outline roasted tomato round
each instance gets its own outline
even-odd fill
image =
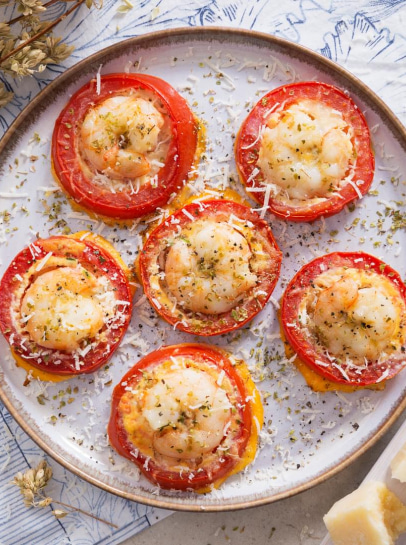
[[[369,129],[362,113],[346,93],[328,84],[313,81],[291,84],[272,90],[258,102],[242,125],[236,143],[235,153],[237,166],[241,179],[250,195],[260,204],[278,217],[297,222],[314,220],[322,216],[329,216],[340,212],[345,205],[365,194],[372,183],[374,172],[374,156],[371,149]]]
[[[52,142],[52,158],[55,175],[62,187],[78,205],[89,212],[115,219],[139,218],[166,204],[171,196],[183,187],[194,162],[198,144],[199,125],[185,100],[166,82],[156,77],[142,74],[112,74],[101,77],[99,82],[93,79],[73,95],[57,119]]]
[[[288,342],[300,360],[323,377],[333,382],[355,386],[364,386],[376,384],[397,374],[406,364],[406,288],[398,273],[388,265],[371,255],[361,252],[327,254],[312,261],[300,270],[288,285],[282,299],[281,314],[283,329]]]
[[[198,492],[208,492],[212,486],[218,487],[226,478],[247,466],[255,457],[258,434],[263,422],[263,411],[259,394],[244,363],[218,348],[197,344],[182,344],[162,348],[144,357],[128,372],[114,389],[111,414],[108,429],[110,443],[119,454],[135,462],[148,479],[163,488],[183,490],[192,489]]]
[[[35,241],[17,255],[6,271],[0,283],[1,304],[0,309],[0,328],[11,348],[17,362],[27,363],[35,369],[62,377],[93,372],[109,359],[118,346],[128,326],[132,309],[132,292],[129,281],[127,268],[113,248],[102,238],[88,233],[70,236],[56,236]]]
[[[209,336],[228,332],[240,327],[252,319],[264,306],[271,295],[279,276],[282,257],[267,223],[247,206],[226,200],[209,200],[190,203],[170,216],[150,234],[140,255],[140,273],[145,292],[152,305],[163,318],[178,329],[198,335]]]

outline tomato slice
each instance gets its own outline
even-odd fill
[[[396,375],[406,364],[406,288],[399,274],[388,265],[371,255],[361,252],[337,252],[317,258],[302,268],[289,283],[283,296],[281,307],[281,315],[283,330],[288,342],[300,360],[323,377],[336,383],[357,386],[373,385]]]
[[[140,273],[145,292],[151,304],[162,317],[179,330],[203,336],[217,335],[239,328],[251,320],[264,306],[269,299],[279,277],[282,255],[267,223],[248,207],[233,201],[212,199],[190,203],[170,216],[150,234],[140,255]]]
[[[368,190],[372,182],[374,173],[374,156],[372,151],[369,130],[364,116],[347,94],[328,84],[312,81],[286,85],[270,91],[255,106],[241,126],[236,142],[235,155],[240,178],[250,196],[279,218],[296,222],[306,222],[338,213],[349,203],[363,196]]]
[[[122,74],[118,73],[100,77],[100,89],[94,78],[73,95],[57,119],[52,140],[52,158],[55,175],[62,187],[78,205],[91,213],[121,220],[141,217],[166,204],[171,196],[182,188],[193,165],[198,144],[199,125],[187,103],[170,84],[157,77],[141,74]],[[159,129],[154,127],[155,119],[164,125]],[[136,150],[143,145],[142,153]]]
[[[117,348],[129,324],[132,310],[132,292],[124,265],[105,241],[98,243],[101,237],[90,237],[76,240],[74,236],[56,236],[35,241],[17,255],[6,271],[0,283],[2,303],[0,310],[0,327],[17,361],[22,360],[38,370],[64,377],[93,372],[107,362]]]
[[[198,344],[182,344],[160,348],[141,359],[123,378],[114,390],[108,432],[110,443],[119,454],[134,462],[148,479],[163,488],[183,490],[192,489],[198,492],[208,492],[211,486],[218,486],[233,473],[241,470],[254,459],[259,430],[263,421],[263,411],[259,394],[242,360],[236,360],[224,351],[217,348]]]

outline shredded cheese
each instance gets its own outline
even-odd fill
[[[36,272],[37,272],[41,271],[46,264],[47,262],[53,254],[52,252],[48,252],[44,258],[39,262],[36,268]]]
[[[99,95],[100,95],[101,89],[101,70],[103,65],[101,64],[100,63],[96,76],[96,94]]]
[[[363,197],[363,196],[359,188],[356,183],[355,184],[352,180],[348,180],[348,183],[353,187],[357,194],[360,199]],[[361,179],[358,183],[360,182],[362,183]]]

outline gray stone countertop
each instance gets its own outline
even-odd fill
[[[323,516],[337,500],[354,490],[362,481],[404,420],[406,412],[404,412],[386,434],[372,447],[348,467],[323,483],[295,496],[268,505],[244,510],[216,513],[198,513],[176,512],[143,532],[125,541],[122,545],[300,545],[318,545],[327,533],[323,521]]]

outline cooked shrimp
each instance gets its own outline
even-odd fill
[[[288,109],[273,113],[269,116],[262,138],[257,165],[265,176],[267,182],[274,184],[291,199],[305,199],[325,196],[329,192],[334,191],[349,169],[354,153],[350,128],[339,112],[323,104],[313,100],[303,100],[291,105]]]
[[[34,280],[25,293],[21,304],[22,322],[25,331],[27,331],[32,341],[43,347],[71,352],[78,348],[83,339],[94,337],[103,325],[103,313],[101,304],[94,296],[97,289],[97,280],[93,275],[81,268],[62,267],[45,272]]]
[[[168,371],[164,379],[159,381],[146,391],[143,401],[142,414],[146,419],[153,431],[153,447],[159,454],[178,459],[197,459],[206,453],[214,450],[221,442],[225,433],[225,429],[231,418],[231,405],[225,392],[208,373],[198,369],[185,368],[177,370]]]
[[[335,356],[341,356],[352,358],[375,360],[379,358],[382,352],[392,349],[392,343],[400,322],[400,309],[393,294],[389,289],[388,282],[378,275],[372,275],[368,283],[363,282],[361,274],[356,274],[356,269],[350,269],[341,277],[319,293],[314,310],[314,321],[319,335],[330,353]]]
[[[183,230],[168,251],[165,268],[167,286],[180,305],[189,310],[206,314],[218,314],[229,311],[238,303],[240,296],[256,284],[257,277],[250,269],[250,261],[252,253],[248,243],[244,236],[229,224],[217,222],[213,220],[198,220]]]
[[[164,119],[162,115],[150,101],[132,96],[116,96],[107,99],[88,111],[84,119],[81,129],[81,137],[83,145],[83,152],[86,158],[98,171],[119,179],[139,177],[150,173],[150,164],[146,157],[147,153],[155,150],[158,145],[160,130],[164,123]]]

